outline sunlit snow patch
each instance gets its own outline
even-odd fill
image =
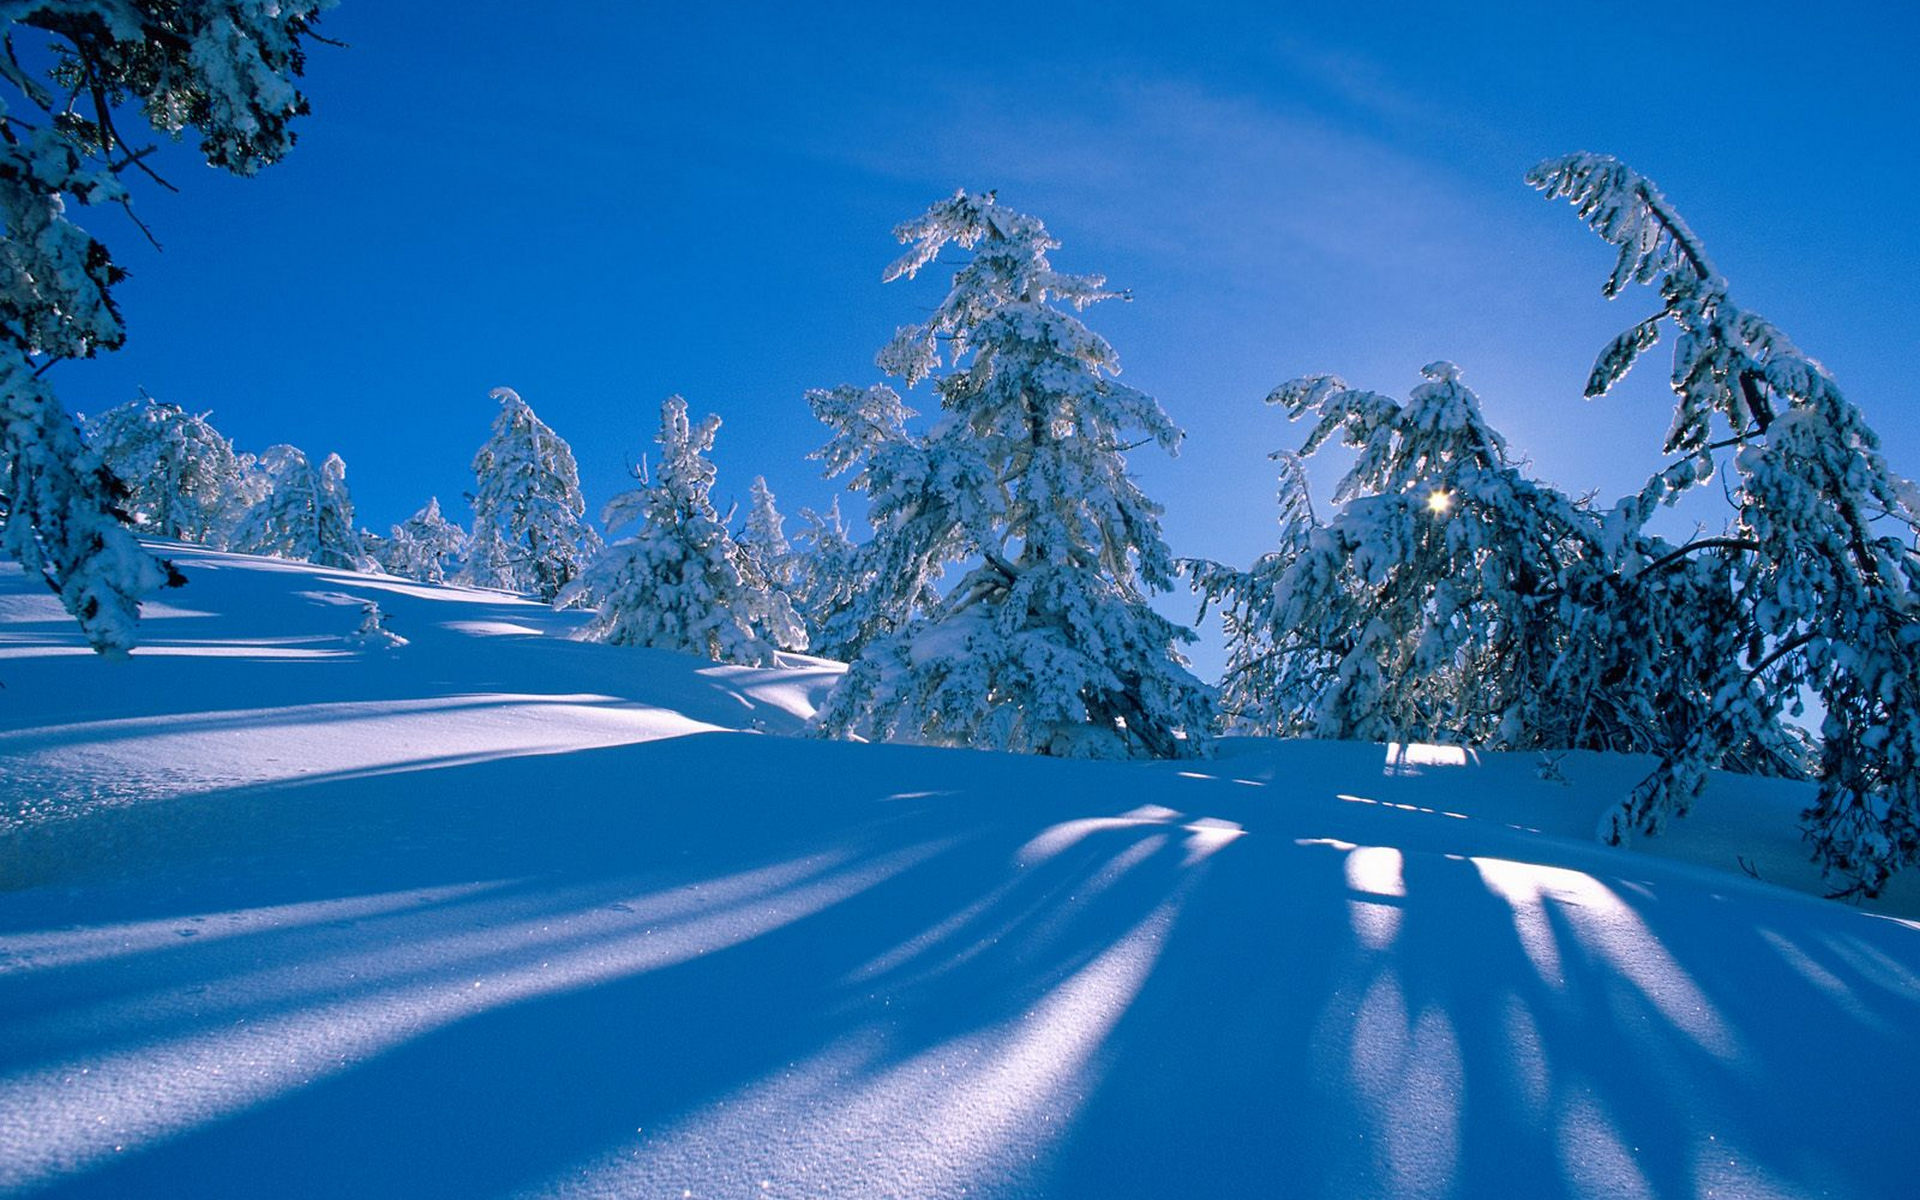
[[[1444,1007],[1430,1006],[1413,1015],[1396,976],[1386,972],[1374,978],[1355,1016],[1349,1053],[1349,1077],[1355,1093],[1369,1112],[1382,1173],[1392,1184],[1386,1194],[1406,1199],[1451,1196],[1458,1164],[1464,1065],[1458,1037]]]
[[[782,654],[776,667],[764,668],[724,665],[702,668],[697,674],[722,683],[739,697],[743,705],[749,705],[748,696],[754,702],[789,714],[804,721],[812,716],[817,702],[845,670],[844,664],[805,656]]]
[[[1186,851],[1184,865],[1193,865],[1211,856],[1243,835],[1246,831],[1239,823],[1224,819],[1208,817],[1199,819],[1181,827],[1189,835],[1183,844]]]
[[[543,632],[537,628],[511,622],[494,620],[460,620],[443,622],[441,627],[450,631],[477,637],[485,637],[519,635],[539,635]]]
[[[9,801],[7,782],[58,779],[67,790],[105,802],[153,799],[239,785],[284,782],[308,776],[377,772],[637,743],[722,729],[672,711],[598,694],[483,693],[442,698],[311,704],[88,722],[0,733],[0,816]]]
[[[486,882],[444,887],[416,888],[387,893],[190,915],[127,923],[0,935],[0,976],[76,965],[207,943],[269,931],[286,931],[314,925],[352,921],[461,900],[505,886],[505,882]]]
[[[1442,810],[1411,804],[1381,800],[1344,793],[1337,793],[1336,798],[1345,802],[1372,805],[1409,812],[1440,816],[1453,819],[1464,820],[1468,819],[1466,814]]]
[[[1015,857],[1021,866],[1031,867],[1054,857],[1095,833],[1112,830],[1175,825],[1185,814],[1149,803],[1115,817],[1083,818],[1058,823],[1041,832],[1022,847]],[[1186,851],[1185,865],[1192,865],[1210,856],[1246,832],[1238,823],[1216,818],[1202,818],[1175,827],[1189,834],[1184,844]]]
[[[1554,988],[1566,987],[1556,923],[1571,929],[1585,951],[1610,965],[1639,990],[1672,1026],[1684,1032],[1706,1051],[1731,1062],[1739,1057],[1739,1045],[1711,1003],[1633,909],[1603,883],[1582,871],[1485,857],[1470,858],[1488,890],[1510,904],[1516,935],[1540,979]]]
[[[1357,939],[1372,949],[1383,949],[1392,943],[1398,931],[1401,915],[1398,901],[1406,896],[1402,853],[1396,848],[1384,846],[1355,846],[1348,853],[1345,864],[1345,875],[1349,889],[1366,897],[1349,901],[1349,915]]]
[[[1407,743],[1389,742],[1386,748],[1386,758],[1383,773],[1389,776],[1416,776],[1423,773],[1421,768],[1434,767],[1462,767],[1471,763],[1478,765],[1478,756],[1476,752],[1463,747],[1421,743]]]

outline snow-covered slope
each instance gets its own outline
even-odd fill
[[[1735,863],[1804,887],[1788,785],[1722,780],[1653,855],[1605,848],[1584,836],[1638,763],[1571,755],[1545,780],[1538,760],[1416,747],[1240,742],[1201,764],[1087,764],[789,738],[838,669],[744,670],[567,640],[577,618],[509,598],[176,547],[192,583],[149,608],[143,650],[117,664],[89,656],[52,601],[0,566],[0,1195],[125,1196],[1910,1196],[1920,1154],[1901,1133],[1920,1096],[1920,941],[1909,888],[1872,914],[1747,878]],[[352,639],[369,598],[408,644],[388,650]]]

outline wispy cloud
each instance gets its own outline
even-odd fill
[[[1442,257],[1458,253],[1465,202],[1442,174],[1378,139],[1316,117],[1184,79],[1100,77],[1070,80],[1037,99],[1022,88],[983,88],[977,83],[942,89],[930,136],[925,114],[929,105],[869,112],[865,135],[836,140],[822,152],[883,176],[947,186],[998,187],[1021,204],[1054,212],[1136,250],[1233,269],[1307,254],[1324,263],[1371,267],[1404,262],[1408,249]]]

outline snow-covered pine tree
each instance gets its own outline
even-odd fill
[[[251,503],[242,485],[243,463],[228,440],[211,425],[208,414],[190,414],[180,407],[144,395],[86,422],[87,443],[126,488],[124,505],[134,529],[144,534],[224,548],[229,532]]]
[[[806,634],[785,593],[762,582],[710,502],[715,469],[707,457],[721,421],[711,414],[696,426],[689,421],[685,399],[675,395],[662,404],[658,464],[651,479],[636,471],[640,486],[613,498],[602,516],[609,533],[637,524],[635,534],[612,543],[589,567],[579,583],[598,599],[598,612],[587,628],[587,636],[602,642],[677,651],[729,663],[772,666],[777,649],[805,650]]]
[[[384,540],[379,557],[380,566],[389,574],[430,583],[443,583],[457,570],[465,554],[468,537],[463,529],[443,517],[436,497],[431,497],[427,505],[400,524],[391,527],[389,537]]]
[[[1284,598],[1279,586],[1291,567],[1306,551],[1318,525],[1302,454],[1284,449],[1270,456],[1280,464],[1276,497],[1279,507],[1280,544],[1244,571],[1209,560],[1181,560],[1178,565],[1202,598],[1200,618],[1214,603],[1220,606],[1227,653],[1218,706],[1229,731],[1285,737],[1308,736],[1318,727],[1309,699],[1317,690],[1307,682],[1322,677],[1334,661],[1330,653],[1320,647],[1311,631],[1284,623],[1280,610]]]
[[[1499,748],[1579,746],[1586,735],[1570,726],[1569,710],[1581,707],[1591,682],[1578,679],[1581,652],[1566,638],[1564,583],[1568,570],[1598,557],[1599,522],[1556,490],[1524,477],[1452,363],[1430,363],[1406,404],[1323,375],[1282,384],[1268,399],[1314,421],[1300,454],[1309,455],[1336,436],[1358,453],[1333,497],[1340,509],[1324,525],[1313,520],[1298,459],[1283,460],[1283,546],[1242,575],[1208,564],[1197,573],[1197,587],[1225,603],[1230,657],[1225,687],[1229,713],[1265,732],[1371,740],[1436,740]]]
[[[792,548],[784,535],[784,518],[777,509],[774,495],[762,476],[756,476],[750,488],[750,507],[742,535],[738,541],[749,576],[762,586],[791,594],[795,568]]]
[[[238,470],[237,486],[238,492],[237,506],[242,514],[266,498],[271,488],[271,478],[259,455],[236,451]]]
[[[1558,711],[1569,747],[1667,755],[1711,721],[1720,698],[1744,686],[1743,652],[1749,633],[1737,596],[1738,578],[1726,556],[1699,553],[1700,546],[1678,546],[1648,531],[1648,520],[1673,491],[1665,474],[1654,477],[1642,491],[1619,501],[1601,517],[1598,552],[1570,563],[1562,576],[1562,617],[1568,650],[1552,677],[1555,688],[1542,709]],[[1804,733],[1775,714],[1751,719],[1710,765],[1745,773],[1806,778],[1811,762]]]
[[[584,518],[585,503],[579,488],[577,465],[569,444],[542,422],[513,389],[501,387],[489,393],[501,405],[489,438],[471,462],[477,483],[472,502],[476,520],[461,581],[477,586],[529,593],[553,603],[603,546],[598,535]]]
[[[866,637],[847,673],[816,718],[823,732],[1079,756],[1180,755],[1197,751],[1212,721],[1212,692],[1187,671],[1177,649],[1192,633],[1152,611],[1146,595],[1168,587],[1174,565],[1159,532],[1158,511],[1127,473],[1124,448],[1137,437],[1175,451],[1181,435],[1151,396],[1113,381],[1119,365],[1111,347],[1069,312],[1113,296],[1100,277],[1056,273],[1046,257],[1058,244],[1037,219],[999,206],[994,195],[962,191],[895,230],[909,249],[885,274],[888,280],[914,276],[948,246],[972,252],[930,319],[898,330],[878,364],[911,387],[931,378],[946,418],[923,435],[907,431],[908,412],[890,388],[816,390],[808,399],[836,434],[820,453],[832,474],[860,465],[851,485],[869,494],[875,535],[859,557],[859,595],[848,624]],[[944,596],[933,590],[949,563],[969,568]]]
[[[385,562],[390,556],[390,539],[363,527],[359,532],[358,537],[362,554],[368,560],[382,573],[391,573],[386,571]]]
[[[1716,451],[1730,451],[1736,523],[1727,536],[1704,538],[1637,565],[1643,574],[1714,558],[1730,583],[1723,595],[1740,634],[1732,675],[1714,687],[1710,709],[1602,828],[1611,841],[1658,828],[1667,813],[1684,813],[1709,769],[1812,694],[1821,707],[1818,799],[1803,817],[1814,855],[1843,894],[1875,895],[1893,873],[1920,859],[1920,557],[1912,540],[1920,520],[1910,489],[1888,470],[1875,434],[1824,369],[1764,318],[1737,306],[1697,237],[1654,183],[1608,156],[1577,154],[1540,163],[1527,178],[1549,197],[1567,197],[1592,229],[1620,251],[1603,291],[1614,298],[1631,282],[1657,284],[1664,306],[1605,347],[1588,382],[1588,395],[1603,395],[1659,339],[1663,323],[1677,331],[1671,378],[1677,406],[1664,449],[1678,459],[1641,494],[1643,511],[1665,495],[1712,478]]]
[[[101,652],[121,652],[132,645],[140,595],[179,576],[141,548],[125,527],[116,484],[44,380],[53,363],[120,347],[125,337],[112,292],[124,274],[105,247],[69,219],[76,206],[125,205],[131,198],[120,177],[132,168],[153,175],[149,151],[122,140],[135,109],[158,131],[173,135],[196,128],[206,163],[247,176],[285,155],[294,142],[291,121],[309,109],[296,84],[305,63],[302,43],[328,0],[201,0],[191,4],[149,0],[21,0],[5,7],[9,67],[0,73],[0,110],[6,126],[0,141],[0,463],[0,550],[41,576]]]
[[[869,494],[869,522],[887,535],[868,539],[848,559],[843,579],[831,586],[837,599],[823,599],[810,605],[818,613],[816,651],[851,663],[872,643],[900,632],[916,614],[934,611],[940,604],[939,584],[948,563],[966,558],[968,541],[951,499],[984,495],[992,482],[974,447],[955,437],[936,441],[909,433],[907,423],[915,414],[889,385],[879,384],[862,389],[848,385],[809,390],[806,397],[815,416],[836,432],[812,457],[822,460],[829,478],[851,471],[847,488]]]
[[[362,571],[374,567],[354,526],[353,508],[345,478],[346,467],[338,454],[330,454],[317,469],[303,452],[291,445],[276,445],[261,456],[261,465],[271,483],[266,497],[246,512],[233,533],[232,542],[234,550]]]
[[[836,495],[824,514],[803,506],[800,512],[806,527],[798,536],[793,585],[789,593],[809,633],[811,652],[833,658],[847,658],[846,647],[833,639],[829,630],[836,625],[838,616],[852,607],[856,586],[855,566],[858,551],[847,532]]]
[[[1361,452],[1336,494],[1344,503],[1324,525],[1313,514],[1301,454],[1281,451],[1281,545],[1244,572],[1202,560],[1183,564],[1207,603],[1221,603],[1228,650],[1222,706],[1237,727],[1268,735],[1448,739],[1493,749],[1587,749],[1655,753],[1676,743],[1707,714],[1718,683],[1712,665],[1733,662],[1740,640],[1725,603],[1730,580],[1713,560],[1678,561],[1651,573],[1622,567],[1665,560],[1674,548],[1645,532],[1637,498],[1603,515],[1522,474],[1450,364],[1436,363],[1406,405],[1318,377],[1282,386],[1268,400],[1318,418],[1306,444],[1310,453],[1336,433]],[[1742,770],[1791,775],[1800,759],[1788,729],[1760,726],[1725,761]]]

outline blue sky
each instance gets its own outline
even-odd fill
[[[253,180],[231,180],[175,155],[176,196],[147,191],[139,208],[166,248],[156,255],[117,213],[87,215],[135,275],[123,289],[128,348],[56,375],[69,406],[96,412],[145,389],[213,418],[245,450],[280,442],[344,456],[362,524],[381,531],[436,494],[456,514],[500,384],[514,387],[575,447],[595,510],[645,451],[667,393],[721,416],[717,500],[744,499],[752,475],[765,473],[789,515],[834,493],[805,455],[824,439],[801,399],[807,387],[877,380],[871,357],[891,332],[932,305],[942,281],[881,285],[894,225],[957,187],[998,188],[1003,202],[1042,217],[1064,243],[1057,267],[1102,273],[1135,296],[1087,314],[1119,351],[1129,382],[1155,395],[1190,436],[1177,461],[1141,451],[1134,460],[1176,552],[1244,564],[1272,543],[1272,451],[1301,435],[1260,400],[1283,379],[1330,370],[1359,385],[1402,395],[1433,358],[1456,360],[1513,446],[1562,488],[1619,495],[1655,468],[1668,408],[1658,358],[1615,399],[1578,398],[1591,358],[1612,335],[1656,307],[1646,293],[1606,304],[1598,290],[1612,257],[1563,204],[1547,204],[1519,181],[1534,160],[1579,148],[1617,154],[1660,182],[1710,247],[1742,303],[1769,316],[1828,367],[1884,434],[1895,470],[1920,474],[1920,428],[1903,369],[1920,345],[1920,235],[1911,216],[1920,99],[1909,60],[1920,22],[1904,5],[1258,5],[1052,4],[982,7],[465,3],[456,22],[441,5],[345,0],[323,26],[349,48],[315,47],[307,86],[314,108],[294,156]]]

